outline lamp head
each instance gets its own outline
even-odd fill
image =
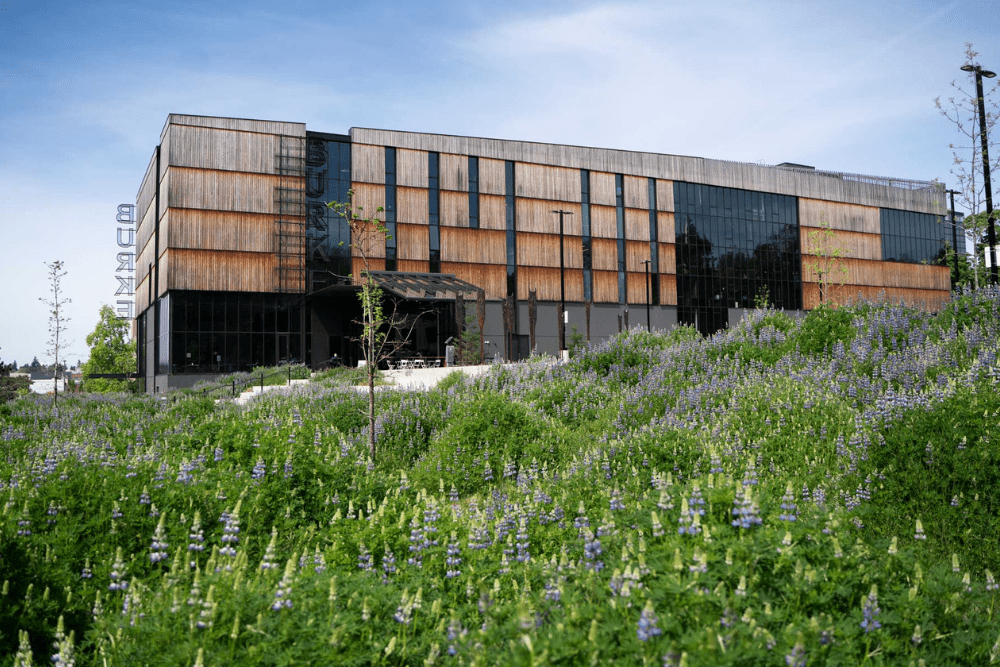
[[[961,67],[961,70],[967,72],[974,72],[976,69],[976,67],[970,64],[966,64]]]

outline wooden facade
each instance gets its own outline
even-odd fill
[[[881,208],[940,215],[944,196],[933,185],[900,187],[887,180],[639,152],[355,128],[350,131],[350,186],[363,216],[386,217],[376,209],[386,206],[386,148],[395,148],[395,268],[402,272],[444,272],[483,288],[491,302],[511,295],[523,301],[533,289],[541,301],[559,300],[561,277],[568,302],[582,302],[587,279],[594,304],[646,304],[646,263],[655,252],[658,271],[648,277],[658,288],[660,305],[677,306],[674,183],[703,184],[797,197],[803,305],[807,309],[818,306],[820,271],[831,277],[830,301],[876,295],[936,309],[947,297],[950,284],[947,268],[882,261]],[[136,304],[140,314],[168,290],[305,294],[306,131],[304,124],[170,115],[136,196]],[[438,229],[430,228],[430,153],[438,153]],[[368,250],[372,270],[385,270],[386,243],[378,238]],[[478,161],[478,188],[470,194],[470,157]],[[585,278],[584,247],[589,243],[589,278]],[[583,205],[583,173],[587,172],[587,211]],[[355,248],[352,269],[355,275],[362,269]],[[559,210],[565,211],[561,255]],[[588,239],[584,239],[584,214],[589,215]],[[836,255],[835,268],[821,264]]]

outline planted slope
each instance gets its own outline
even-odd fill
[[[93,399],[61,401],[57,415],[43,397],[3,408],[1,578],[7,581],[0,613],[0,665],[30,651],[38,664],[59,653],[79,664],[492,664],[648,662],[659,664],[904,664],[923,657],[927,664],[985,664],[996,654],[1000,627],[995,618],[999,498],[995,475],[1000,405],[996,351],[1000,346],[998,294],[965,294],[936,318],[887,304],[813,313],[801,324],[773,311],[756,312],[734,329],[704,341],[683,330],[657,336],[635,331],[593,349],[568,365],[529,362],[436,392],[387,394],[376,426],[380,459],[368,460],[362,398],[332,380],[240,407],[203,400]]]

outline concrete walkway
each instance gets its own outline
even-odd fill
[[[383,380],[392,384],[376,386],[376,391],[386,391],[395,389],[414,390],[434,388],[441,380],[455,371],[459,371],[472,378],[487,372],[494,365],[477,365],[456,367],[416,369],[386,371],[382,373]],[[236,398],[235,402],[240,405],[245,404],[266,392],[288,389],[297,385],[307,384],[311,380],[303,379],[291,380],[290,384],[255,386],[250,387]],[[353,387],[360,392],[367,392],[367,385],[362,385]]]
[[[403,389],[433,388],[441,380],[455,371],[459,371],[472,378],[485,373],[494,365],[476,365],[474,366],[463,366],[439,368],[413,369],[387,371],[381,376],[387,381],[393,382],[392,386]]]

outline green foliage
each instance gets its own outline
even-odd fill
[[[813,328],[770,310],[751,311],[737,327],[704,340],[688,327],[654,335],[634,331],[583,351],[568,365],[544,361],[500,366],[472,379],[454,373],[433,391],[385,391],[375,427],[380,459],[369,457],[367,398],[350,385],[357,372],[339,368],[289,394],[270,392],[243,406],[193,395],[67,397],[56,412],[45,399],[31,398],[0,406],[4,510],[0,517],[0,665],[10,665],[23,637],[39,663],[59,640],[77,665],[200,664],[721,664],[989,664],[1000,629],[996,615],[1000,528],[1000,378],[996,292],[964,295],[936,318],[884,303],[820,310]],[[833,335],[804,354],[803,339]],[[777,349],[785,351],[770,365],[760,361]],[[759,517],[759,522],[740,528],[738,517]]]
[[[117,380],[100,378],[88,379],[88,374],[136,373],[136,341],[129,341],[128,321],[117,317],[110,306],[102,304],[99,314],[99,320],[95,328],[85,339],[90,350],[90,356],[81,369],[84,376],[83,387],[85,391],[100,393],[127,391],[132,383],[126,380]]]
[[[12,377],[10,373],[17,370],[14,364],[4,364],[0,359],[0,405],[10,402],[19,395],[23,395],[30,389],[30,379],[23,376]]]
[[[848,347],[856,335],[856,328],[853,322],[855,316],[849,308],[836,308],[823,305],[809,312],[799,328],[794,340],[803,354],[821,354],[831,349],[838,342]]]
[[[481,348],[480,344],[481,340],[481,334],[475,316],[471,313],[466,315],[465,321],[465,325],[459,335],[458,344],[456,348],[456,363],[459,365],[477,365],[482,363]]]
[[[586,348],[586,343],[582,334],[578,331],[577,324],[572,324],[568,345],[569,356],[571,359],[580,356]]]

